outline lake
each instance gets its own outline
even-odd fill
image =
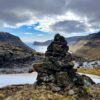
[[[28,74],[30,73],[16,74],[4,74],[0,75],[0,88],[11,85],[15,85],[26,84],[33,84],[36,80],[37,74],[38,73],[34,72],[32,73]]]
[[[33,45],[33,43],[26,43],[29,47],[37,51],[38,52],[46,53],[44,52],[47,50],[47,46],[41,46]]]
[[[37,73],[35,72],[31,73],[27,73],[19,74],[4,74],[0,75],[0,88],[11,85],[15,85],[28,84],[32,84],[36,81],[37,75]],[[90,77],[91,77],[92,80],[97,83],[100,83],[100,76],[93,75],[87,74],[86,75]]]

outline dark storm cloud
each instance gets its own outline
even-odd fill
[[[86,17],[87,18],[89,23],[92,25],[94,26],[92,27],[98,27],[98,26],[100,22],[100,18],[99,20],[100,16],[100,0],[75,0],[75,2],[72,1],[74,0],[70,0],[70,2],[68,6],[70,7],[70,11],[71,11],[82,17]],[[99,27],[100,29],[100,26]]]
[[[67,3],[67,1],[65,0],[0,0],[1,7],[0,8],[0,9],[4,10],[2,9],[10,10],[18,8],[19,9],[29,10],[35,12],[33,13],[43,14],[47,14],[45,15],[50,14],[54,14],[63,13],[65,9],[65,7]]]
[[[82,32],[89,31],[89,28],[92,29],[97,30],[95,29],[100,29],[100,0],[74,0],[76,1],[70,0],[68,3],[67,8],[69,8],[65,10],[69,11],[68,10],[77,15],[81,17],[81,19],[87,18],[85,19],[87,19],[86,21],[88,22],[81,23],[79,22],[81,21],[65,21],[67,20],[59,22],[58,22],[53,25],[52,24],[52,29],[57,31],[57,30],[65,32]],[[86,25],[86,23],[88,23],[88,25]],[[91,26],[88,27],[88,26],[89,25]]]
[[[17,23],[21,23],[22,21],[22,23],[30,19],[30,16],[27,15],[19,16],[16,14],[12,12],[1,12],[0,16],[0,20],[3,22],[7,23],[11,25],[15,25]]]
[[[86,25],[81,22],[72,20],[64,20],[66,21],[62,21],[58,22],[51,26],[52,30],[54,30],[58,32],[71,33],[76,32],[76,33],[80,32],[84,32],[88,30],[87,29]]]
[[[34,16],[42,18],[42,16],[53,15],[57,15],[62,14],[66,11],[65,9],[67,2],[66,4],[66,0],[0,0],[0,19],[5,22],[9,24],[14,24],[24,22],[26,19],[26,21],[30,19],[30,17]],[[24,13],[26,12],[29,12],[29,13],[23,14]],[[30,13],[31,13],[31,15],[29,14]],[[21,14],[20,16],[18,15]]]
[[[96,29],[100,28],[100,24],[99,26],[100,20],[100,0],[0,0],[0,26],[6,23],[9,25],[16,25],[18,23],[23,23],[25,22],[33,19],[32,17],[34,16],[41,19],[45,16],[55,17],[61,15],[65,14],[67,11],[71,11],[71,12],[76,14],[82,18],[87,18],[88,23],[91,24],[91,28],[96,28]],[[66,21],[62,21],[64,22],[62,23],[70,26],[74,28],[72,28],[76,33],[79,30],[87,30],[82,28],[86,28],[84,24],[82,24],[79,22],[75,22],[71,21],[66,23]],[[57,22],[59,23],[54,23],[56,24],[51,27],[54,29],[59,29],[58,26],[62,26],[64,27],[60,30],[66,30],[70,31],[70,29],[60,24],[63,22]],[[76,27],[79,23],[79,27],[76,28]],[[74,25],[75,23],[76,25],[76,26]],[[83,26],[83,27],[80,26],[84,25]]]

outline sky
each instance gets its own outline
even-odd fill
[[[100,0],[0,0],[0,31],[12,33],[13,34],[20,37],[24,42],[43,41],[52,39],[55,34],[58,33],[59,33],[66,37],[76,36],[85,35],[92,33],[99,30],[100,28],[100,5]]]

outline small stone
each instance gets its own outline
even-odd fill
[[[62,89],[61,88],[56,86],[52,86],[52,91],[54,92],[58,92]]]
[[[68,92],[68,96],[69,95],[71,96],[75,94],[74,90],[69,90]]]
[[[39,72],[38,71],[40,70],[44,63],[42,62],[38,63],[34,63],[33,66],[33,71]]]
[[[56,79],[57,83],[56,84],[61,87],[65,87],[69,85],[73,84],[72,81],[72,79],[68,76],[67,72],[59,72],[57,73],[56,74]]]

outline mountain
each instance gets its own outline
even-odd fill
[[[93,33],[86,36],[77,36],[66,38],[67,41],[70,48],[70,52],[74,52],[72,53],[78,56],[83,58],[84,56],[85,59],[94,60],[100,60],[100,32],[96,32],[98,33]],[[52,40],[50,40],[46,41],[41,43],[42,42],[34,42],[34,45],[39,45],[40,46],[45,45],[46,46],[50,44]]]
[[[5,32],[0,32],[0,68],[11,67],[16,67],[16,66],[20,67],[21,65],[22,64],[24,64],[28,62],[29,60],[29,62],[33,60],[34,56],[34,50],[33,50],[30,48],[20,40],[20,38],[9,33]],[[20,64],[20,66],[18,65]],[[23,65],[22,67],[24,67]]]
[[[93,33],[89,35],[85,36],[77,36],[66,38],[65,38],[69,45],[73,45],[77,43],[81,40],[85,41],[84,40],[96,39],[100,39],[100,32],[97,33]],[[43,46],[48,46],[52,41],[53,40],[49,40],[42,42],[36,41],[32,44],[34,45]]]
[[[29,50],[29,48],[26,44],[21,41],[19,37],[13,35],[7,32],[0,32],[0,40],[1,42],[5,42],[16,46],[20,46],[26,48],[28,48]],[[30,49],[31,49],[31,48],[30,47]]]
[[[48,40],[44,42],[40,42],[36,41],[32,44],[35,45],[42,46],[46,46],[50,44],[52,41],[53,40]]]
[[[73,45],[71,49],[72,49],[74,53],[87,59],[92,60],[100,60],[100,32],[92,34],[91,34],[86,37],[82,40],[78,41],[78,43],[77,43],[74,45]],[[74,49],[77,48],[76,50]]]
[[[100,30],[99,32],[91,34],[87,36],[87,39],[91,40],[96,39],[100,39]]]
[[[72,37],[66,38],[67,41],[69,45],[70,45],[74,44],[82,38],[84,38],[84,36],[76,36]],[[53,41],[51,40],[46,40],[48,41],[40,42],[36,41],[32,44],[34,45],[41,46],[47,46]]]

